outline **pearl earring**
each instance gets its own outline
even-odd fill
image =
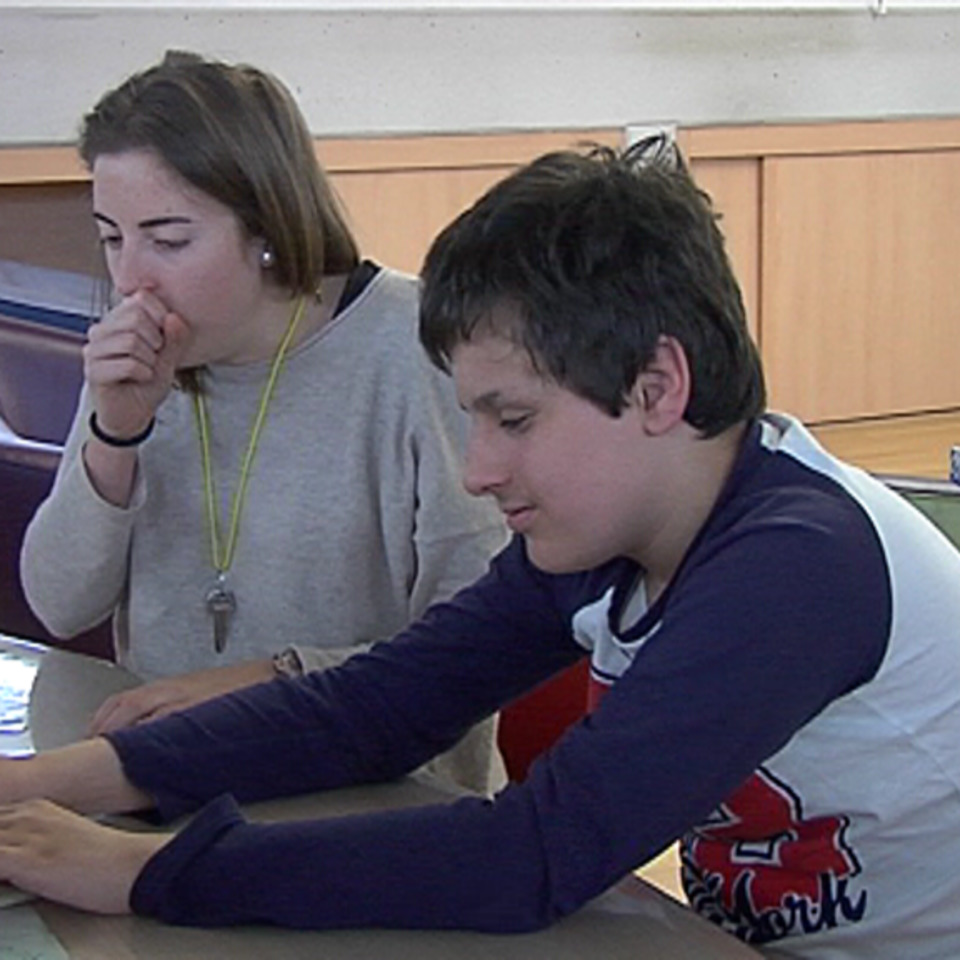
[[[260,264],[263,269],[269,269],[273,267],[275,263],[275,257],[274,253],[270,247],[266,246],[262,249],[260,256]]]

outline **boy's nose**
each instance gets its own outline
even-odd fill
[[[502,457],[498,456],[490,443],[485,442],[472,431],[467,447],[462,476],[464,487],[471,495],[480,496],[492,493],[504,485],[507,473]]]

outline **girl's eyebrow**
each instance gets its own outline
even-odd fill
[[[487,412],[496,412],[502,404],[502,396],[499,390],[491,390],[475,398],[467,406],[461,405],[464,409]]]
[[[192,222],[191,218],[184,216],[172,216],[167,216],[151,218],[139,222],[137,227],[144,228],[151,228],[174,224],[188,224]],[[112,227],[117,228],[118,224],[112,219],[104,214],[94,211],[93,215],[94,219],[107,225]]]

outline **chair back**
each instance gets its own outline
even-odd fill
[[[74,416],[83,379],[82,350],[84,335],[79,332],[0,314],[0,418],[18,436],[33,440],[62,444],[65,440]]]
[[[567,728],[585,715],[587,707],[589,672],[589,663],[586,657],[501,710],[498,726],[498,744],[510,781],[522,781],[526,776],[530,764],[557,741]]]
[[[62,641],[52,636],[32,612],[23,593],[19,571],[19,559],[24,532],[36,509],[49,492],[62,452],[59,446],[29,443],[0,433],[0,634],[30,639],[56,646],[67,646],[74,651],[107,659],[113,659],[112,629],[109,620],[69,641]]]

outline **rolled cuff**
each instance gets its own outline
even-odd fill
[[[135,880],[130,896],[130,908],[138,915],[153,917],[176,924],[185,911],[175,898],[175,892],[178,888],[177,879],[195,860],[219,840],[226,832],[246,822],[232,796],[225,794],[207,804],[191,822],[150,858]]]

